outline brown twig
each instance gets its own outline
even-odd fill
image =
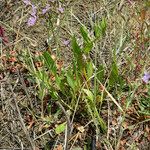
[[[20,121],[22,128],[26,136],[30,143],[32,149],[35,150],[35,145],[29,134],[29,133],[24,123],[23,119],[21,115],[20,110],[19,108],[16,100],[17,100],[16,94],[14,92],[12,87],[10,83],[8,82],[9,87],[12,93],[13,98],[14,102],[18,115],[18,117]]]

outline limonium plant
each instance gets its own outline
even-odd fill
[[[28,27],[33,26],[36,24],[37,20],[38,16],[37,18],[37,10],[39,6],[40,8],[40,2],[38,6],[37,6],[34,4],[29,0],[23,0],[23,3],[27,6],[31,6],[32,7],[31,11],[30,16],[28,19],[27,23]],[[48,12],[49,12],[49,11],[51,8],[49,3],[47,3],[45,7],[41,10],[41,14],[44,15]],[[57,11],[62,14],[64,12],[64,8],[60,6],[57,8]],[[54,0],[49,0],[49,2],[54,2]]]

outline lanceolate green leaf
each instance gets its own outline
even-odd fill
[[[88,99],[92,101],[93,103],[94,97],[93,93],[89,90],[87,89],[83,89],[84,93],[86,93]]]
[[[66,76],[67,76],[67,81],[69,85],[73,90],[74,91],[75,91],[76,85],[75,86],[75,81],[73,77],[73,74],[72,76],[69,70]]]
[[[50,53],[49,55],[49,51],[48,53],[47,51],[43,53],[44,58],[45,62],[46,65],[49,70],[54,74],[56,74],[56,66],[54,60],[52,59]]]
[[[100,26],[102,35],[104,35],[106,30],[107,24],[106,23],[106,19],[104,17],[100,23]]]
[[[77,42],[76,38],[73,36],[72,39],[72,46],[74,54],[81,55],[82,53],[82,49],[81,51],[80,47]]]
[[[112,69],[109,79],[109,84],[112,86],[116,84],[119,80],[118,69],[117,64],[114,62],[112,65]]]
[[[102,21],[97,24],[95,24],[94,29],[95,37],[98,38],[101,36],[103,36],[105,33],[107,25],[105,17],[104,19],[103,17]]]
[[[93,74],[94,68],[93,70],[93,65],[92,61],[88,62],[87,63],[87,75],[89,79]]]
[[[99,38],[101,36],[101,32],[100,27],[96,24],[95,23],[94,29],[94,33],[96,38]]]
[[[98,68],[97,73],[97,77],[100,82],[102,82],[104,79],[104,66],[102,65],[101,64]]]
[[[87,29],[83,26],[81,26],[80,31],[83,38],[85,42],[87,42],[91,41],[88,35],[88,33]]]
[[[78,68],[80,72],[83,68],[84,66],[83,56],[82,55],[83,53],[80,47],[77,42],[76,38],[74,36],[72,39],[72,47],[74,55],[77,65],[77,70]]]
[[[66,123],[67,122],[63,123],[57,126],[55,129],[56,134],[59,134],[65,131]]]
[[[88,42],[84,43],[83,51],[86,53],[88,53],[92,50],[93,46],[93,42]]]
[[[83,89],[84,92],[87,96],[86,101],[88,108],[89,111],[91,116],[97,118],[98,123],[101,127],[101,129],[104,133],[106,130],[106,125],[102,118],[101,118],[99,113],[94,102],[94,97],[93,93],[89,90],[87,89]]]

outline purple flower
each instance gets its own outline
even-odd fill
[[[42,14],[45,14],[48,10],[49,12],[50,6],[48,3],[45,8],[42,10]]]
[[[63,43],[65,46],[68,46],[70,42],[70,40],[64,40]]]
[[[142,80],[146,83],[148,83],[150,79],[150,73],[145,72],[143,78],[142,76]]]
[[[29,26],[33,26],[36,22],[37,18],[36,14],[37,16],[37,10],[36,6],[32,4],[32,10],[30,18],[28,20],[27,25]]]
[[[32,4],[32,10],[31,14],[32,16],[36,16],[37,12],[37,10],[36,6]]]
[[[27,5],[26,6],[31,4],[31,1],[29,0],[23,0],[23,3]]]
[[[62,13],[64,12],[64,8],[63,7],[59,7],[58,10],[61,14]]]
[[[36,23],[37,17],[35,16],[31,16],[28,20],[27,24],[28,26],[32,26]]]

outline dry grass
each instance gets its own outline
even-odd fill
[[[0,43],[1,48],[0,79],[1,90],[0,91],[1,96],[0,113],[0,149],[11,149],[15,148],[22,149],[47,149],[61,150],[63,143],[68,142],[69,147],[80,147],[84,148],[85,143],[88,143],[88,139],[93,145],[92,150],[96,149],[101,150],[148,150],[150,146],[149,144],[150,140],[149,116],[138,115],[138,104],[144,94],[146,94],[149,85],[143,85],[141,79],[143,72],[149,69],[150,59],[149,34],[148,36],[149,24],[149,10],[144,10],[144,1],[131,1],[131,3],[125,0],[115,0],[111,1],[107,0],[86,0],[66,1],[62,3],[65,10],[62,14],[56,11],[56,7],[59,7],[60,3],[55,3],[52,5],[53,15],[52,21],[54,29],[47,28],[51,37],[50,46],[45,45],[47,38],[47,29],[45,25],[45,18],[40,15],[35,26],[28,28],[26,22],[29,16],[29,12],[30,8],[25,6],[21,1],[12,0],[8,1],[0,1],[0,26],[4,27],[9,40],[8,44]],[[87,120],[80,112],[76,114],[73,123],[74,129],[71,137],[67,140],[67,133],[56,135],[54,130],[57,125],[66,121],[65,111],[59,115],[55,112],[61,105],[50,102],[54,112],[51,114],[45,113],[45,116],[41,117],[40,101],[38,97],[37,86],[27,69],[31,69],[25,62],[28,50],[33,57],[44,51],[49,50],[54,54],[62,58],[66,67],[70,65],[72,54],[70,46],[64,46],[63,41],[71,38],[72,34],[76,34],[80,43],[81,39],[79,32],[80,25],[84,24],[88,29],[92,37],[92,27],[94,23],[101,19],[106,16],[108,25],[106,35],[103,39],[98,42],[97,49],[92,50],[100,52],[97,59],[98,64],[104,64],[109,74],[114,50],[116,50],[119,69],[120,73],[126,80],[129,85],[132,85],[132,90],[130,91],[119,93],[110,93],[103,104],[101,113],[108,126],[107,134],[98,133],[97,135],[96,131],[92,131],[92,120]],[[123,109],[125,113],[121,113],[111,102],[112,98],[114,102],[120,98],[119,104]],[[125,104],[127,100],[134,102],[128,108]],[[144,39],[140,40],[137,36],[141,34],[141,29],[143,33]],[[46,101],[50,99],[47,94]],[[142,22],[145,22],[142,29]],[[96,136],[96,140],[92,137]],[[95,59],[92,54],[93,59]],[[65,105],[64,107],[68,109]]]

